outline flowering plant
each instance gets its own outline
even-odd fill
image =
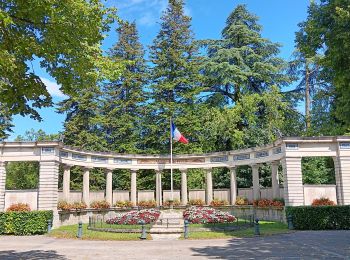
[[[254,206],[259,207],[265,208],[268,207],[283,207],[284,205],[284,200],[280,198],[276,198],[272,200],[268,199],[264,199],[254,200],[253,203]]]
[[[226,212],[225,212],[211,208],[208,208],[200,207],[193,206],[184,211],[183,215],[185,220],[187,220],[191,223],[231,223],[235,221],[236,219],[234,216]]]
[[[322,197],[323,198],[315,199],[313,200],[312,205],[313,206],[322,206],[329,205],[331,206],[336,204],[328,198]]]
[[[136,211],[130,211],[130,212],[118,215],[115,217],[107,220],[106,223],[109,224],[117,224],[122,225],[120,224],[133,225],[138,224],[142,220],[145,224],[149,224],[155,222],[158,218],[160,214],[160,211],[155,209],[142,209],[144,210]]]
[[[62,210],[83,209],[87,208],[87,206],[85,202],[77,202],[69,203],[65,201],[59,201],[57,207],[60,210]]]
[[[167,200],[164,202],[163,201],[163,206],[168,207],[170,206],[171,199],[170,201],[169,199]],[[175,206],[179,206],[180,205],[180,201],[178,199],[174,199],[173,201],[173,205]]]
[[[95,201],[90,204],[90,207],[96,209],[106,209],[110,208],[110,203],[104,200],[100,201]]]
[[[190,205],[197,206],[202,206],[206,203],[201,199],[191,199],[193,200],[189,200],[188,204]]]
[[[215,199],[211,201],[210,206],[215,207],[228,205],[228,201],[224,200]]]
[[[247,198],[240,196],[239,195],[236,199],[236,200],[235,204],[238,205],[248,205],[249,203]]]
[[[8,209],[7,207],[7,211],[29,211],[31,210],[29,205],[24,203],[15,203],[17,204],[12,204]]]
[[[140,201],[138,202],[138,206],[146,208],[153,208],[157,206],[157,204],[155,200],[150,200],[148,201]]]
[[[132,207],[133,205],[134,204],[130,201],[117,201],[115,204],[116,207]]]

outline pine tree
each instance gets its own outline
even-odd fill
[[[102,111],[103,121],[103,130],[108,149],[114,151],[119,152],[136,153],[139,151],[138,142],[140,138],[140,121],[143,111],[142,107],[145,100],[143,89],[146,82],[146,72],[147,68],[145,63],[143,46],[140,44],[135,22],[131,23],[123,21],[117,31],[119,36],[119,40],[111,50],[110,54],[111,58],[117,61],[120,60],[126,61],[127,65],[121,77],[116,81],[112,82],[104,87],[104,98]]]
[[[227,104],[231,104],[239,101],[244,94],[251,93],[262,93],[274,85],[284,85],[288,80],[283,71],[286,62],[276,56],[279,52],[279,44],[273,43],[269,40],[262,37],[261,34],[262,27],[258,24],[258,17],[248,12],[245,5],[238,5],[229,16],[226,21],[226,25],[222,32],[222,39],[218,40],[212,40],[202,41],[207,48],[208,57],[203,67],[204,74],[207,76],[207,81],[208,91],[213,92],[213,97],[217,99],[217,94],[223,95]]]
[[[180,129],[183,129],[184,133],[190,140],[190,144],[185,146],[174,145],[174,151],[200,151],[201,149],[195,141],[197,135],[195,132],[200,130],[201,125],[198,114],[198,106],[196,106],[196,97],[200,92],[198,66],[199,61],[198,54],[198,49],[194,41],[194,37],[190,27],[191,18],[184,14],[184,2],[181,0],[169,0],[169,4],[161,19],[161,28],[150,49],[150,59],[154,65],[150,74],[151,83],[150,86],[150,102],[148,116],[146,119],[147,128],[143,134],[144,147],[151,152],[160,152],[169,153],[169,147],[170,125],[169,121],[171,117],[176,118],[175,122]]]

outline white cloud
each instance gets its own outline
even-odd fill
[[[59,97],[62,98],[67,97],[61,92],[60,87],[60,85],[59,85],[55,82],[43,77],[39,77],[46,86],[47,90],[50,94],[51,95],[55,97]]]

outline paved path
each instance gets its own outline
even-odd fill
[[[290,234],[278,235],[267,237],[260,237],[241,239],[203,240],[151,241],[90,241],[55,239],[43,236],[27,237],[0,236],[0,259],[27,259],[31,260],[46,259],[56,259],[60,260],[71,259],[96,259],[100,260],[105,259],[180,259],[280,259],[350,259],[350,231],[324,231],[318,232],[315,231],[311,232],[298,232]]]

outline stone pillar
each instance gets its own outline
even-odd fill
[[[5,169],[6,163],[4,162],[0,162],[0,212],[3,211],[5,211],[5,193],[6,175],[6,167]]]
[[[106,176],[106,198],[105,198],[108,203],[110,203],[111,207],[113,204],[113,196],[112,179],[113,171],[111,169],[107,169]]]
[[[284,180],[284,197],[286,206],[300,206],[304,205],[304,192],[303,187],[302,176],[301,157],[297,158],[292,157],[289,157],[282,159],[283,174]]]
[[[90,169],[88,168],[84,168],[83,171],[84,171],[83,176],[83,201],[87,204],[88,208],[90,204],[90,194],[89,183],[89,179]]]
[[[40,164],[39,174],[38,197],[38,210],[52,210],[57,211],[58,195],[58,186],[59,164],[57,161],[41,161]]]
[[[230,193],[231,205],[235,205],[236,200],[237,196],[237,186],[236,173],[236,169],[237,168],[233,167],[231,168],[230,169]]]
[[[278,172],[279,162],[277,161],[271,163],[271,172],[272,188],[272,192],[273,198],[280,198],[279,178]]]
[[[63,199],[68,202],[69,202],[70,190],[70,170],[71,166],[67,165],[64,165],[63,168]]]
[[[251,165],[252,170],[253,188],[253,199],[256,200],[260,199],[260,191],[259,174],[259,165],[257,164],[253,164],[255,165]]]
[[[208,204],[209,206],[213,199],[213,191],[212,174],[212,169],[210,168],[206,170],[206,202],[207,206]]]
[[[187,169],[181,169],[181,204],[183,205],[187,205],[188,201],[188,197],[187,184]]]
[[[156,198],[157,206],[162,206],[162,172],[160,171],[156,171]]]
[[[350,205],[350,157],[335,157],[333,158],[334,162],[335,172],[336,181],[337,203],[340,205]]]
[[[137,171],[136,169],[132,169],[131,172],[131,201],[133,204],[133,206],[136,206],[137,204]]]

